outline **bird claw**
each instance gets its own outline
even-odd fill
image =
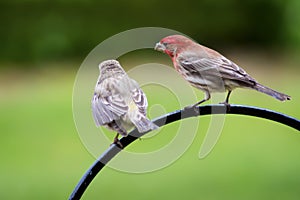
[[[228,102],[224,101],[225,102],[221,102],[218,104],[222,104],[226,106],[226,112],[230,111],[231,106]]]
[[[197,114],[198,116],[200,113],[199,108],[195,105],[190,105],[183,108],[184,113],[185,112],[191,111],[191,110]]]
[[[112,144],[109,146],[112,146],[114,144],[118,147],[122,149],[125,147],[123,146],[118,138],[114,138],[114,140]]]

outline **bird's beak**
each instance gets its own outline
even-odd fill
[[[166,47],[162,44],[159,42],[158,44],[157,42],[154,49],[158,51],[164,52],[166,49]]]

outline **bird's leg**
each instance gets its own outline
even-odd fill
[[[189,109],[194,108],[195,112],[199,112],[199,111],[196,107],[201,104],[207,101],[211,98],[209,91],[205,91],[205,98],[198,102],[192,105],[188,106],[185,107],[184,110],[188,110]]]
[[[230,110],[229,98],[232,91],[230,90],[229,90],[226,97],[225,101],[220,103],[220,104],[224,104],[227,108],[227,110]]]
[[[192,105],[191,107],[195,107],[207,101],[211,98],[209,91],[205,91],[205,98],[202,100]]]
[[[121,148],[122,150],[123,148],[123,146],[118,138],[119,137],[119,133],[118,132],[114,138],[114,140],[112,144],[110,145],[114,144]]]

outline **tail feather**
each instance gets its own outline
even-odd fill
[[[273,97],[281,101],[291,100],[291,97],[290,96],[276,91],[272,89],[262,85],[258,83],[253,87],[253,88],[258,91],[264,93]]]
[[[146,132],[150,130],[154,130],[160,128],[152,122],[146,117],[139,113],[138,116],[137,116],[132,119],[131,120],[133,124],[134,124],[140,133],[142,133]]]

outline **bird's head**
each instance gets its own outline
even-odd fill
[[[125,73],[124,69],[121,67],[120,63],[116,60],[106,60],[102,62],[99,65],[99,69],[101,74],[109,73],[110,74],[121,73]]]
[[[186,37],[181,35],[170,35],[172,36],[168,36],[160,40],[161,41],[157,43],[154,49],[165,53],[169,55],[169,56],[173,58],[175,56],[191,44],[193,41]]]

